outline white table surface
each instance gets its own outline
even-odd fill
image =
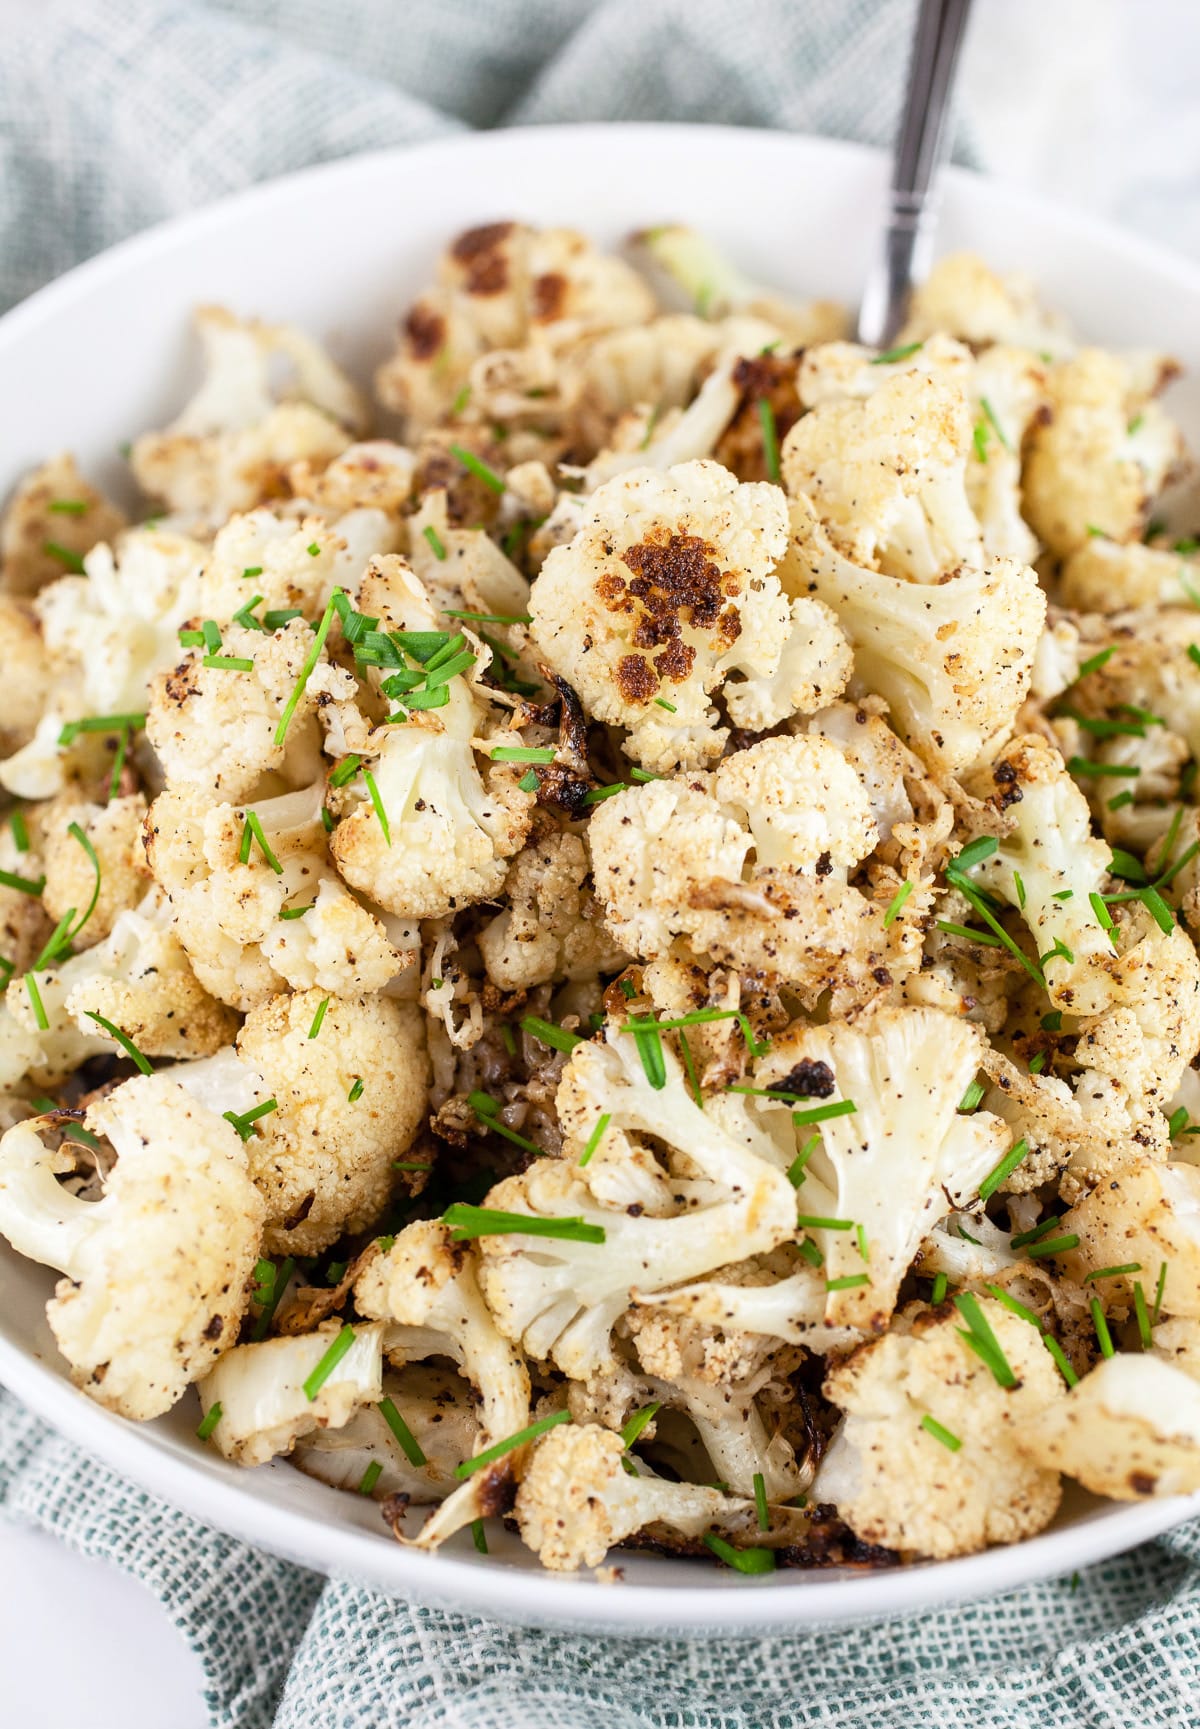
[[[1138,229],[1163,243],[1200,257],[1200,115],[1190,88],[1200,37],[1200,18],[1189,0],[1150,0],[1127,9],[1117,0],[1031,0],[977,0],[963,68],[963,99],[984,155],[1001,177]],[[0,1524],[0,1672],[4,1677],[4,1722],[32,1729],[202,1729],[206,1722],[198,1663],[146,1590],[103,1563],[79,1559],[45,1536]],[[1170,55],[1160,53],[1164,39],[1177,45]]]

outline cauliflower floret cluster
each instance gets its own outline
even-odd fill
[[[403,442],[374,432],[365,398],[310,336],[208,307],[197,315],[205,377],[176,420],[132,443],[132,475],[149,501],[126,519],[63,454],[20,481],[0,528],[0,1234],[47,1274],[47,1319],[72,1381],[115,1413],[145,1421],[188,1399],[197,1440],[240,1466],[288,1458],[419,1549],[483,1550],[498,1518],[551,1570],[596,1568],[621,1544],[722,1562],[736,1574],[948,1558],[1033,1536],[1054,1518],[1067,1479],[1118,1501],[1200,1488],[1200,520],[1188,516],[1187,451],[1160,398],[1174,363],[1080,344],[1025,283],[964,254],[942,260],[914,295],[908,325],[884,354],[848,340],[840,308],[789,299],[680,224],[639,233],[619,258],[571,230],[495,221],[453,239],[374,382]]]

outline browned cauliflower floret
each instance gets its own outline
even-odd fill
[[[571,682],[591,716],[629,729],[623,748],[646,768],[695,767],[719,755],[727,735],[710,700],[720,688],[732,722],[762,731],[798,711],[811,712],[839,695],[850,672],[849,654],[825,609],[785,598],[772,571],[787,546],[786,512],[780,491],[763,483],[740,483],[714,463],[684,463],[662,474],[634,470],[602,486],[587,503],[585,523],[570,544],[552,549],[534,586],[530,602],[534,643],[556,672]]]
[[[624,1471],[625,1446],[619,1435],[598,1425],[567,1425],[553,1430],[538,1443],[517,1494],[514,1511],[522,1538],[547,1569],[563,1571],[600,1565],[609,1549],[644,1532],[652,1547],[690,1547],[706,1534],[714,1534],[741,1547],[775,1547],[799,1540],[805,1528],[805,1515],[785,1508],[773,1509],[763,1532],[754,1500],[733,1498],[714,1488],[650,1476],[641,1465],[636,1476]]]
[[[181,413],[164,431],[145,433],[134,442],[131,461],[136,478],[148,493],[164,501],[170,510],[203,525],[218,526],[233,514],[285,493],[290,466],[303,460],[323,466],[350,445],[364,421],[364,405],[356,390],[315,341],[296,328],[241,320],[222,308],[210,306],[196,312],[196,326],[203,349],[205,380]],[[282,391],[275,383],[282,371],[287,377]]]
[[[43,899],[47,913],[56,921],[75,910],[73,945],[76,950],[89,947],[108,936],[119,913],[136,907],[144,898],[147,886],[141,839],[147,801],[139,792],[112,800],[104,805],[68,800],[56,800],[43,816],[44,846],[42,862],[45,879]],[[88,845],[97,858],[94,866]]]
[[[930,584],[964,564],[980,566],[983,554],[979,524],[966,497],[965,471],[972,440],[971,421],[963,391],[955,385],[912,369],[898,373],[863,400],[826,400],[799,420],[782,444],[782,471],[789,494],[809,498],[833,545],[856,565]]]
[[[327,997],[318,989],[277,997],[250,1012],[236,1042],[241,1071],[248,1071],[255,1104],[274,1099],[275,1109],[259,1117],[247,1143],[251,1174],[267,1202],[266,1246],[269,1253],[314,1254],[344,1233],[367,1228],[382,1211],[395,1184],[392,1161],[403,1157],[426,1113],[429,1071],[419,1010],[384,996]],[[206,1084],[219,1088],[230,1065],[222,1056]],[[316,1038],[310,1036],[323,1002]]]
[[[903,963],[910,925],[899,919],[885,929],[884,910],[847,884],[847,872],[871,851],[877,834],[865,788],[843,753],[819,735],[769,738],[726,758],[715,774],[649,782],[603,801],[588,826],[596,887],[612,936],[644,959],[662,956],[682,934],[700,951],[732,964],[778,974],[811,995],[834,985],[852,993],[878,991],[877,969]]]
[[[1071,705],[1086,717],[1130,721],[1129,709],[1156,717],[1144,726],[1149,739],[1166,729],[1182,738],[1193,755],[1200,754],[1200,672],[1191,653],[1200,633],[1196,609],[1175,607],[1160,611],[1141,610],[1107,620],[1106,645],[1112,651],[1071,688]],[[1144,755],[1145,746],[1135,733],[1120,733],[1093,746],[1097,760],[1119,764],[1130,761],[1136,767]],[[1096,794],[1101,801],[1114,796],[1105,776],[1099,777],[1106,783]],[[1127,777],[1131,782],[1140,781],[1142,774]]]
[[[414,950],[396,948],[382,920],[352,895],[328,862],[321,814],[323,789],[319,781],[312,787],[243,807],[210,800],[194,790],[162,792],[153,804],[145,823],[146,853],[153,876],[169,897],[174,930],[203,984],[223,1001],[244,1012],[288,985],[295,989],[320,988],[341,996],[386,988],[414,957]]]
[[[1023,473],[1025,514],[1038,537],[1056,556],[1065,557],[1087,541],[1090,530],[1098,529],[1117,542],[1141,540],[1153,502],[1184,457],[1180,432],[1153,399],[1141,366],[1098,349],[1085,349],[1047,370],[1048,415],[1031,429]]]
[[[1010,731],[1031,684],[1036,649],[1045,618],[1046,599],[1032,570],[1009,559],[996,559],[981,570],[967,570],[939,584],[912,583],[850,562],[831,545],[806,499],[792,505],[793,542],[787,577],[795,592],[813,593],[831,607],[853,648],[856,681],[887,701],[896,730],[932,768],[958,774],[971,766]]]
[[[259,1248],[264,1205],[247,1172],[246,1152],[231,1126],[189,1097],[170,1075],[134,1077],[93,1103],[84,1116],[85,1129],[106,1139],[117,1155],[99,1202],[82,1200],[55,1181],[70,1168],[70,1159],[43,1146],[36,1120],[10,1129],[0,1144],[0,1230],[18,1252],[64,1273],[46,1315],[75,1382],[100,1403],[139,1421],[159,1416],[235,1342]]]
[[[998,275],[973,253],[948,254],[937,262],[925,280],[914,289],[907,321],[897,340],[903,346],[944,332],[980,350],[992,344],[1013,344],[1052,356],[1071,351],[1071,339],[1062,321],[1039,306],[1032,280],[1017,274]]]
[[[582,837],[554,831],[530,845],[510,864],[504,886],[505,908],[482,928],[477,941],[490,979],[504,991],[524,990],[545,982],[588,978],[619,971],[629,957],[605,928],[596,898],[587,886],[590,860]]]
[[[0,579],[9,595],[30,595],[78,565],[77,560],[99,542],[113,539],[125,526],[125,516],[80,475],[71,454],[61,454],[29,473],[15,489],[0,524]]]
[[[1042,1410],[1016,1442],[1022,1453],[1041,1468],[1070,1475],[1093,1493],[1120,1500],[1184,1494],[1200,1489],[1200,1388],[1182,1369],[1151,1355],[1120,1354],[1100,1361],[1064,1398]]]
[[[41,630],[34,610],[26,600],[6,594],[0,594],[0,755],[8,756],[31,740],[53,693],[53,676]]]
[[[496,222],[461,233],[439,262],[438,282],[416,300],[403,323],[399,348],[378,371],[375,382],[382,402],[403,415],[410,436],[446,419],[467,383],[473,387],[461,411],[471,412],[477,364],[492,350],[531,349],[549,359],[572,343],[651,318],[654,302],[641,279],[622,260],[599,253],[584,237],[569,229],[535,230],[514,222]],[[540,388],[540,370],[525,379],[526,388]]]
[[[1095,1287],[1107,1303],[1116,1300],[1132,1305],[1135,1284],[1141,1284],[1148,1303],[1156,1300],[1160,1276],[1163,1280],[1159,1310],[1169,1316],[1200,1317],[1200,1167],[1181,1163],[1156,1163],[1142,1156],[1099,1184],[1063,1216],[1062,1231],[1079,1238],[1078,1245],[1061,1256],[1063,1268],[1072,1277],[1082,1281],[1086,1274],[1115,1267],[1132,1269],[1107,1276]]]
[[[315,642],[306,622],[298,617],[271,635],[233,625],[224,630],[218,656],[207,654],[203,646],[187,650],[177,665],[154,682],[145,727],[171,787],[189,787],[229,801],[246,796],[271,770],[283,773],[296,784],[312,779],[319,759],[314,696],[300,683]],[[251,668],[203,664],[215,658],[252,662]],[[300,695],[281,738],[286,707],[300,684]]]
[[[1045,1528],[1061,1500],[1058,1472],[1053,1466],[1031,1463],[1018,1443],[1053,1414],[1065,1391],[1058,1371],[1035,1329],[990,1298],[977,1304],[1013,1374],[1013,1384],[1004,1387],[960,1339],[960,1316],[934,1317],[863,1347],[826,1377],[824,1392],[846,1415],[818,1472],[813,1495],[835,1503],[841,1516],[861,1540],[940,1559],[974,1552],[993,1542],[1015,1542]]]
[[[203,617],[225,626],[243,609],[259,624],[270,614],[298,609],[313,618],[319,617],[336,587],[354,591],[370,558],[396,549],[398,533],[394,524],[379,510],[363,509],[329,522],[320,517],[306,516],[300,521],[279,518],[268,509],[258,509],[232,518],[217,534],[198,578],[194,608]]]
[[[1109,614],[1136,608],[1187,607],[1200,589],[1200,559],[1194,551],[1172,550],[1159,544],[1145,545],[1138,541],[1124,543],[1100,533],[1089,536],[1066,557],[1060,575],[1059,593],[1063,604],[1081,611]]]

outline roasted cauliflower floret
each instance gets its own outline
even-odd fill
[[[1163,1280],[1160,1311],[1168,1316],[1200,1317],[1200,1167],[1182,1163],[1158,1163],[1144,1157],[1131,1161],[1093,1189],[1063,1216],[1062,1231],[1079,1239],[1078,1246],[1066,1251],[1061,1260],[1067,1275],[1081,1281],[1087,1274],[1115,1266],[1131,1270],[1108,1275],[1098,1287],[1106,1302],[1117,1300],[1132,1304],[1135,1284],[1141,1284],[1148,1303],[1155,1302],[1160,1276]]]
[[[266,615],[302,611],[307,617],[319,618],[336,588],[355,591],[370,558],[396,550],[398,529],[379,509],[360,509],[329,522],[310,515],[299,521],[280,518],[264,507],[232,518],[216,535],[197,582],[193,610],[223,626],[244,611],[266,633],[276,622]]]
[[[869,570],[844,558],[829,542],[805,499],[792,504],[792,582],[827,603],[852,645],[856,680],[887,701],[896,730],[934,770],[960,774],[1009,732],[1031,683],[1036,648],[1045,619],[1046,602],[1033,570],[1003,558],[935,585],[912,583]]]
[[[1055,1419],[1063,1404],[1063,1383],[1036,1330],[992,1299],[982,1298],[977,1305],[1010,1368],[1014,1383],[1004,1387],[963,1342],[959,1315],[934,1318],[865,1346],[826,1376],[825,1394],[847,1414],[818,1472],[813,1495],[836,1504],[842,1518],[862,1540],[937,1559],[976,1552],[992,1542],[1014,1542],[1046,1528],[1061,1500],[1057,1467],[1029,1461],[1021,1440]]]
[[[59,577],[100,542],[113,540],[125,526],[124,515],[81,476],[71,455],[66,453],[54,457],[26,475],[16,488],[0,521],[0,574],[5,592],[15,596],[29,596]]]
[[[907,321],[897,340],[901,346],[945,333],[982,350],[993,344],[1011,344],[1054,357],[1070,353],[1073,343],[1063,321],[1039,306],[1032,280],[1015,273],[1000,275],[989,268],[980,257],[966,252],[947,255],[937,262],[924,281],[914,289]]]
[[[609,935],[602,920],[602,911],[588,885],[589,859],[583,838],[569,833],[553,832],[527,846],[510,864],[503,888],[505,908],[479,931],[478,944],[490,979],[504,991],[525,990],[544,982],[593,978],[598,974],[619,972],[628,958],[627,952]]]
[[[209,1439],[224,1456],[245,1467],[262,1464],[272,1457],[290,1452],[296,1441],[318,1429],[341,1429],[360,1411],[382,1398],[382,1324],[355,1326],[350,1345],[312,1395],[305,1385],[342,1332],[341,1324],[331,1320],[310,1333],[238,1345],[224,1355],[197,1387],[206,1418],[218,1411]]]
[[[30,742],[54,691],[54,680],[36,611],[28,601],[0,592],[0,756],[8,756]]]
[[[384,996],[326,997],[319,989],[276,997],[251,1011],[237,1037],[237,1061],[226,1055],[216,1059],[211,1076],[196,1077],[203,1096],[229,1096],[240,1115],[272,1099],[275,1106],[246,1126],[250,1173],[267,1204],[266,1252],[313,1255],[342,1234],[365,1229],[381,1214],[395,1185],[393,1161],[403,1157],[426,1113],[429,1070],[419,1010]]]
[[[1120,1501],[1190,1493],[1200,1489],[1200,1387],[1181,1369],[1154,1356],[1121,1354],[1100,1361],[1065,1397],[1043,1410],[1016,1441],[1022,1453],[1039,1467],[1071,1476],[1094,1493]]]
[[[106,1139],[117,1155],[100,1201],[82,1201],[55,1180],[70,1167],[70,1159],[43,1146],[36,1120],[16,1125],[0,1140],[0,1230],[19,1253],[54,1267],[64,1275],[46,1315],[75,1382],[100,1403],[138,1421],[158,1416],[175,1404],[189,1383],[202,1377],[235,1340],[259,1247],[264,1205],[247,1172],[246,1152],[233,1128],[192,1099],[168,1074],[133,1078],[89,1106],[83,1127]]]
[[[356,390],[316,343],[297,328],[241,320],[222,308],[210,306],[196,312],[196,328],[203,349],[204,381],[181,413],[164,431],[145,433],[134,442],[130,463],[141,486],[173,511],[202,525],[219,526],[231,515],[286,492],[286,476],[291,465],[301,461],[324,466],[347,447],[364,424],[365,408]],[[282,390],[274,381],[285,374]]]
[[[218,656],[207,654],[202,646],[187,650],[177,665],[156,680],[150,696],[146,730],[171,788],[188,787],[228,801],[246,796],[272,770],[283,774],[296,785],[313,778],[318,758],[315,698],[302,681],[314,646],[312,631],[299,617],[271,635],[234,625],[224,630]],[[285,712],[298,687],[300,693],[285,727]],[[236,661],[235,666],[203,664],[216,658]]]
[[[663,275],[703,318],[721,319],[732,313],[745,313],[768,320],[797,348],[832,340],[842,335],[847,323],[845,309],[830,301],[797,301],[755,280],[726,256],[709,237],[686,225],[668,224],[642,231],[633,237],[636,255]]]
[[[134,908],[145,898],[147,883],[141,847],[142,823],[147,809],[144,795],[134,793],[102,805],[70,800],[57,802],[45,812],[43,862],[45,881],[43,900],[47,912],[56,922],[74,910],[78,915],[73,943],[74,949],[89,948],[109,935],[119,914]],[[90,848],[98,862],[93,866]]]
[[[517,1494],[514,1511],[522,1538],[547,1569],[565,1571],[600,1565],[609,1549],[644,1532],[652,1546],[689,1547],[709,1533],[745,1547],[779,1546],[798,1540],[805,1528],[805,1515],[781,1507],[770,1512],[767,1532],[762,1531],[754,1500],[733,1498],[719,1490],[693,1483],[671,1482],[640,1472],[635,1476],[622,1469],[626,1449],[619,1435],[598,1425],[556,1427],[538,1442]]]
[[[601,486],[588,503],[585,523],[570,544],[552,549],[532,590],[533,641],[554,670],[572,683],[589,715],[629,729],[624,750],[648,770],[698,766],[719,755],[727,735],[710,700],[720,688],[732,722],[761,730],[802,709],[807,713],[840,695],[850,671],[847,650],[823,611],[786,599],[772,570],[787,546],[786,513],[779,491],[763,483],[742,484],[712,463],[685,463],[661,475],[637,470]]]
[[[1159,544],[1145,545],[1138,541],[1125,543],[1102,534],[1091,534],[1064,559],[1060,574],[1059,593],[1063,604],[1081,611],[1109,614],[1132,609],[1163,607],[1188,607],[1200,589],[1200,559],[1194,551],[1172,550]]]
[[[824,1271],[831,1284],[823,1311],[826,1324],[880,1330],[894,1309],[899,1284],[928,1231],[953,1208],[976,1200],[980,1183],[1000,1161],[1011,1136],[1003,1123],[986,1112],[960,1115],[957,1107],[978,1070],[985,1043],[977,1027],[930,1009],[882,1007],[855,1023],[792,1029],[774,1040],[769,1054],[755,1068],[755,1085],[786,1095],[758,1103],[762,1116],[780,1121],[790,1142],[789,1159],[799,1158],[799,1216],[821,1251]]]
[[[1142,368],[1123,358],[1097,349],[1084,349],[1046,372],[1050,414],[1031,429],[1023,474],[1025,515],[1041,541],[1057,556],[1065,557],[1086,542],[1091,530],[1098,529],[1117,542],[1141,540],[1154,500],[1183,459],[1183,443],[1178,430],[1150,395]]]
[[[930,584],[964,564],[977,568],[983,560],[979,525],[967,499],[965,472],[972,439],[971,420],[962,390],[940,379],[910,369],[899,373],[864,400],[826,401],[798,421],[784,441],[781,458],[785,484],[793,498],[804,494],[811,502],[833,545],[855,565]]]

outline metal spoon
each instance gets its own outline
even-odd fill
[[[947,144],[947,122],[960,50],[971,0],[920,0],[903,110],[896,139],[883,248],[868,280],[860,310],[857,333],[860,342],[878,348],[890,343],[905,319],[910,291],[929,269],[938,207],[931,190]]]

